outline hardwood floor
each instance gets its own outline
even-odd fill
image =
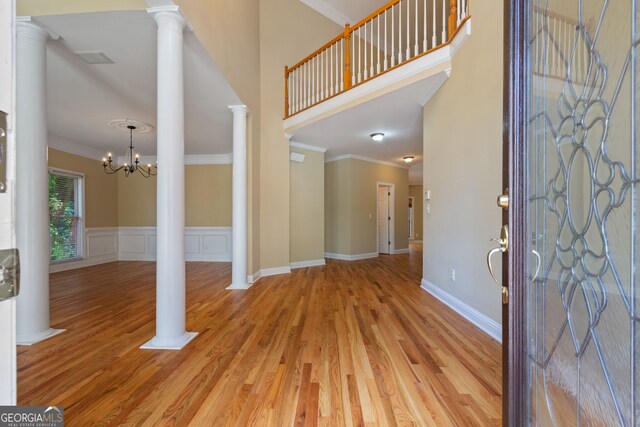
[[[501,346],[418,287],[421,275],[421,252],[353,262],[329,261],[327,266],[295,270],[292,274],[263,278],[247,291],[225,291],[230,279],[230,264],[194,263],[187,264],[187,330],[200,333],[183,351],[144,351],[138,348],[154,335],[155,297],[155,263],[119,262],[51,275],[52,326],[69,331],[31,347],[18,346],[18,400],[21,405],[64,405],[67,426],[129,425],[260,426],[310,425],[339,426],[377,425],[500,425],[501,408]]]

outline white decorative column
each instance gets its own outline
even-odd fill
[[[156,279],[156,336],[140,348],[146,349],[180,349],[195,337],[196,333],[186,332],[185,269],[184,229],[185,225],[184,116],[183,49],[183,34],[187,22],[177,6],[164,6],[148,9],[158,25],[157,42],[157,158],[158,165],[157,186],[157,246]]]
[[[247,120],[248,108],[244,105],[234,105],[229,107],[233,114],[233,147],[232,188],[232,284],[226,289],[246,289],[250,286],[247,280]]]
[[[20,252],[21,272],[21,284],[16,310],[17,344],[31,345],[64,331],[50,328],[49,277],[50,246],[49,241],[48,179],[47,148],[46,99],[46,42],[49,34],[28,17],[19,17],[16,22],[16,243]]]

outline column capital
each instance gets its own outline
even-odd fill
[[[171,22],[175,23],[184,31],[191,31],[192,29],[190,22],[188,20],[177,5],[167,5],[163,6],[159,6],[148,8],[146,13],[151,14],[159,27],[165,22]]]
[[[16,37],[27,37],[44,43],[49,39],[57,40],[60,36],[38,22],[30,16],[18,16],[16,19]]]
[[[239,113],[244,113],[246,116],[250,111],[247,106],[242,104],[237,104],[239,105],[229,105],[228,107],[234,114]]]

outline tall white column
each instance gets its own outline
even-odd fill
[[[232,190],[232,284],[226,289],[246,289],[250,286],[247,280],[247,118],[248,110],[245,105],[234,105],[229,107],[233,114],[233,147]]]
[[[158,24],[157,45],[157,157],[158,166],[157,185],[157,255],[156,278],[156,336],[142,347],[154,349],[180,349],[198,334],[186,332],[185,268],[184,229],[185,225],[184,130],[183,33],[187,22],[177,6],[165,6],[148,9]]]
[[[49,240],[48,185],[46,103],[46,42],[49,35],[28,17],[19,17],[16,23],[16,240],[20,253],[21,271],[21,282],[20,293],[17,299],[17,344],[30,345],[48,338],[64,330],[50,329],[49,278],[49,261],[50,257]]]

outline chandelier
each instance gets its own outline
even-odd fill
[[[124,171],[125,178],[137,171],[144,177],[147,178],[157,175],[157,165],[146,164],[146,167],[139,164],[139,154],[135,152],[132,140],[132,136],[133,132],[136,128],[136,126],[129,124],[127,128],[130,134],[130,144],[127,152],[125,156],[129,158],[129,161],[119,166],[113,163],[112,154],[108,152],[108,157],[103,158],[103,163],[104,171],[108,174],[114,174],[122,170]]]

